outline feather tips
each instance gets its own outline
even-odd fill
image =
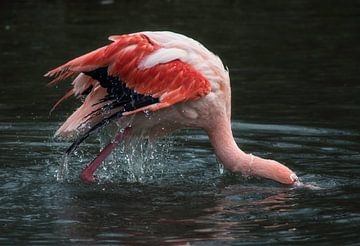
[[[131,114],[143,110],[156,110],[167,107],[179,102],[197,99],[208,94],[211,90],[210,82],[199,72],[191,65],[183,61],[188,57],[187,51],[177,48],[163,48],[152,39],[145,34],[139,33],[119,36],[112,36],[109,38],[113,43],[74,59],[63,65],[47,73],[45,76],[56,78],[48,84],[54,84],[60,80],[73,76],[78,76],[74,79],[72,94],[79,95],[88,89],[93,88],[85,100],[84,104],[72,115],[57,132],[58,134],[69,130],[75,130],[87,117],[92,112],[103,107],[106,99],[112,99],[112,103],[118,103],[115,98],[111,98],[111,93],[104,86],[101,82],[101,78],[95,78],[90,75],[91,72],[101,68],[106,68],[106,75],[111,77],[120,79],[125,87],[145,97],[147,96],[159,100],[151,102],[149,101],[143,105],[139,105],[135,108],[129,107],[124,114]],[[64,98],[65,99],[70,95],[70,91]]]

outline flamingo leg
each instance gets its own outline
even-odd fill
[[[95,178],[94,174],[97,169],[106,158],[113,150],[115,148],[122,142],[130,130],[129,126],[122,132],[118,133],[115,137],[114,141],[110,143],[104,148],[103,148],[94,160],[87,165],[81,173],[80,175],[80,179],[85,183],[89,184],[94,182]]]

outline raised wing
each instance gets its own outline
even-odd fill
[[[62,136],[75,136],[83,132],[85,137],[92,131],[115,118],[145,110],[157,110],[184,101],[197,99],[208,94],[211,90],[210,82],[190,64],[183,61],[185,57],[191,57],[188,50],[183,50],[179,48],[164,48],[143,33],[109,37],[113,43],[72,60],[65,64],[49,72],[45,76],[56,78],[48,84],[54,84],[69,77],[77,76],[73,83],[74,88],[65,95],[60,101],[72,95],[88,94],[82,106],[75,111],[55,134]]]

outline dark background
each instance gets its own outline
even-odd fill
[[[358,30],[360,19],[358,1],[270,1],[197,1],[115,1],[110,4],[102,4],[98,1],[6,1],[1,1],[1,8],[1,81],[1,105],[5,112],[0,116],[10,122],[15,112],[11,107],[16,107],[19,115],[24,118],[30,114],[38,117],[47,116],[47,110],[61,91],[45,88],[46,80],[41,78],[46,71],[72,58],[108,43],[106,37],[112,34],[129,33],[144,30],[170,30],[188,35],[200,41],[221,57],[230,70],[233,90],[233,106],[234,118],[259,122],[272,122],[358,129],[360,100],[359,67],[360,48],[358,44],[360,39]]]
[[[353,245],[359,243],[360,207],[359,163],[360,115],[360,35],[360,1],[285,0],[281,1],[176,1],[172,0],[156,1],[65,1],[9,1],[1,0],[0,5],[0,245],[23,245],[166,244],[217,245],[284,244],[326,244]],[[75,57],[107,44],[109,35],[137,32],[143,30],[168,30],[182,33],[199,41],[219,56],[229,68],[232,86],[232,113],[234,137],[243,150],[265,157],[279,160],[294,170],[305,184],[319,186],[320,190],[303,188],[293,189],[262,179],[247,179],[238,175],[220,174],[215,157],[206,135],[200,131],[182,131],[152,148],[141,145],[147,152],[129,155],[120,151],[97,173],[100,182],[89,187],[80,183],[78,177],[80,170],[99,150],[99,136],[89,139],[70,160],[70,173],[64,182],[58,182],[55,177],[68,143],[53,141],[52,136],[57,128],[80,103],[71,98],[49,117],[49,109],[70,86],[70,81],[61,83],[57,88],[46,87],[47,80],[42,77],[47,71]]]

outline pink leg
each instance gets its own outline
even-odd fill
[[[117,147],[120,142],[122,142],[126,135],[130,130],[130,128],[125,128],[124,132],[121,132],[116,135],[114,141],[110,143],[103,149],[101,151],[93,161],[87,165],[80,175],[80,179],[85,183],[90,184],[88,183],[92,183],[96,180],[94,174],[97,169],[100,165],[112,151],[113,149]]]

